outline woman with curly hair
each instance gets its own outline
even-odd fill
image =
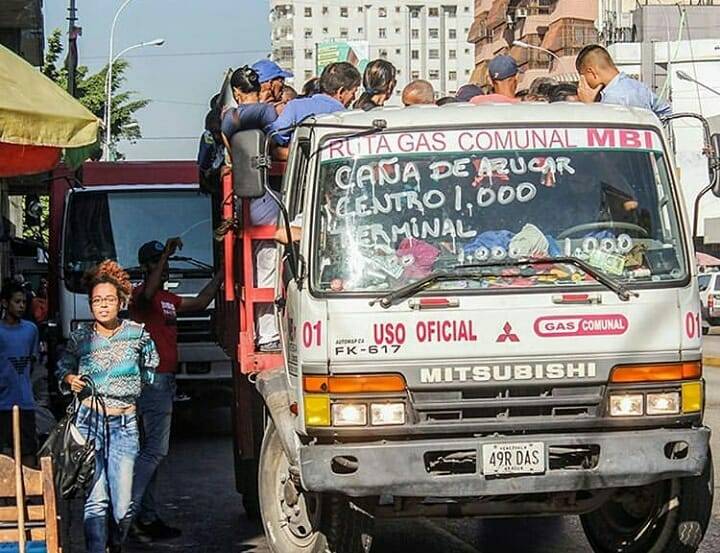
[[[111,551],[115,550],[126,536],[132,517],[131,498],[134,466],[139,446],[136,401],[144,384],[152,381],[159,359],[155,346],[143,325],[127,320],[119,320],[119,312],[127,304],[132,288],[128,275],[115,261],[106,260],[86,274],[84,280],[94,321],[80,326],[71,333],[65,352],[58,364],[57,375],[62,390],[75,392],[81,400],[77,421],[78,428],[86,438],[95,440],[96,466],[94,478],[87,495],[84,510],[84,526],[87,553],[105,553],[108,542],[108,527],[112,528]],[[99,397],[104,401],[105,409],[97,410],[85,392],[87,378],[91,379]],[[113,520],[109,526],[108,512],[113,514]]]

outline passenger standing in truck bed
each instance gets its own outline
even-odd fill
[[[260,85],[258,73],[247,65],[236,70],[231,77],[231,83],[233,94],[238,104],[237,108],[227,111],[223,119],[222,130],[230,152],[229,143],[232,136],[237,132],[256,129],[266,131],[278,117],[275,107],[268,103],[260,103]],[[272,305],[262,305],[256,307],[257,331],[257,348],[261,351],[279,351],[279,335]],[[255,246],[256,287],[271,288],[274,282],[276,251],[273,241],[259,241]],[[255,226],[276,224],[279,212],[278,205],[267,192],[261,197],[250,201],[250,223]]]

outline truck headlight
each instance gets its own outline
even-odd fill
[[[373,403],[371,406],[371,423],[373,426],[380,425],[401,425],[405,423],[405,403]]]
[[[680,394],[677,392],[664,392],[662,393],[648,393],[646,401],[646,411],[648,415],[671,415],[680,413]]]
[[[642,394],[611,394],[609,399],[610,403],[610,415],[613,416],[619,417],[642,416],[644,412],[643,405],[644,399]]]
[[[332,406],[332,420],[333,426],[365,426],[367,423],[367,406],[364,404],[338,403],[334,403]]]

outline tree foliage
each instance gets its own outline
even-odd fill
[[[134,142],[142,136],[139,124],[135,116],[136,112],[150,104],[150,99],[138,98],[136,92],[123,90],[126,80],[126,71],[130,65],[125,59],[119,59],[113,65],[111,131],[112,139],[110,146],[115,159],[124,159],[124,155],[116,150],[118,141],[122,139]],[[106,103],[106,80],[108,67],[107,63],[102,69],[95,73],[91,73],[86,65],[78,65],[76,73],[77,98],[87,108],[100,119],[104,119]],[[67,69],[63,66],[58,67],[58,62],[63,52],[61,29],[55,29],[48,38],[47,49],[42,71],[48,77],[64,88],[67,88]]]

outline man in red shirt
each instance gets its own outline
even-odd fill
[[[139,539],[145,541],[176,538],[181,534],[179,529],[168,526],[158,515],[156,508],[156,498],[155,481],[158,467],[168,453],[173,403],[176,391],[175,376],[178,361],[176,313],[204,311],[215,297],[221,280],[220,270],[196,297],[181,297],[165,290],[164,285],[169,277],[169,260],[182,245],[180,238],[169,238],[164,246],[160,241],[152,241],[143,245],[138,252],[139,265],[143,267],[146,280],[134,290],[130,308],[131,319],[144,323],[157,348],[160,360],[153,383],[144,387],[138,402],[143,431],[143,439],[135,467],[132,496],[135,521],[132,533]]]

